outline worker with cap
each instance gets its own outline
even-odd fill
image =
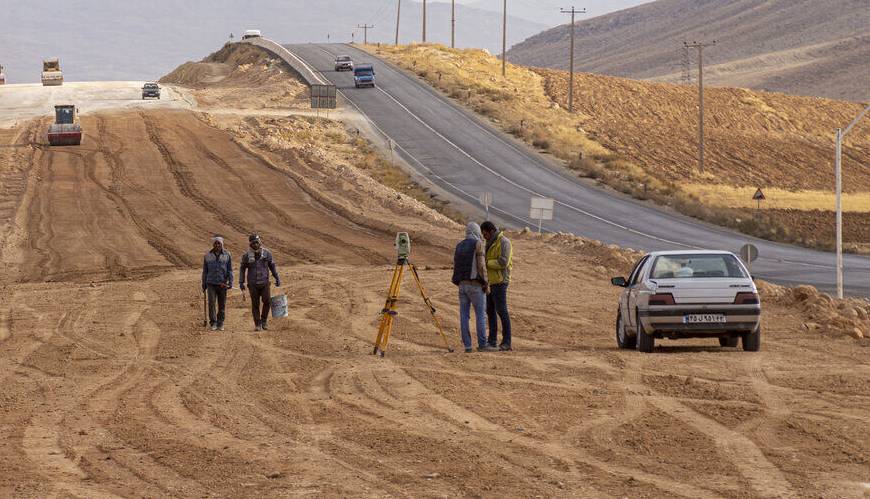
[[[224,330],[224,326],[227,290],[233,287],[233,275],[231,255],[224,247],[224,238],[216,234],[212,239],[213,248],[204,255],[202,275],[202,292],[207,292],[208,300],[209,325],[211,330]]]
[[[280,287],[281,283],[271,252],[262,246],[260,235],[253,234],[248,237],[250,249],[242,257],[240,271],[240,289],[244,291],[247,283],[251,300],[252,314],[256,331],[266,330],[271,298],[270,283],[270,273],[274,277],[276,286]]]

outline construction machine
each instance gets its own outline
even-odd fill
[[[78,121],[77,110],[74,105],[55,105],[55,123],[51,125],[48,130],[48,138],[49,144],[53,146],[76,145],[80,145],[82,138],[82,128]]]
[[[58,86],[63,84],[63,77],[58,58],[51,58],[43,60],[42,82],[43,86]]]
[[[0,85],[5,85],[6,81],[6,76],[4,70],[4,68],[1,64],[0,66]]]

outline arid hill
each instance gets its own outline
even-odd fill
[[[870,99],[870,88],[866,83],[870,74],[870,5],[864,0],[660,0],[655,2],[577,23],[575,37],[575,65],[577,70],[625,77],[677,81],[683,79],[684,40],[716,40],[718,44],[705,52],[706,80],[715,85],[770,90],[796,94],[860,101]],[[541,33],[514,46],[509,53],[510,61],[525,65],[567,69],[569,55],[569,26],[565,25]],[[690,53],[689,68],[696,69],[696,55]]]

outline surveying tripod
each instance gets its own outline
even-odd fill
[[[394,319],[398,315],[397,308],[401,284],[403,280],[405,265],[410,269],[421,295],[449,352],[454,352],[444,332],[440,321],[436,314],[436,311],[422,284],[416,266],[409,261],[407,257],[399,256],[394,270],[385,306],[381,312],[382,315],[377,336],[374,347],[373,355],[384,356],[392,329]]]

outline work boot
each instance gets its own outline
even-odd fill
[[[257,324],[255,330],[255,332],[259,332],[263,330],[262,326],[261,324]]]
[[[219,331],[224,331],[224,326],[223,324],[219,324],[217,327]]]
[[[264,320],[261,325],[263,331],[268,330],[267,324]]]
[[[473,353],[473,349],[470,347],[464,349],[465,353]]]
[[[497,351],[497,349],[489,345],[482,347],[478,347],[478,349],[476,349],[480,352],[492,352]]]
[[[213,324],[211,324],[210,329],[212,331],[216,331],[217,329],[217,325]]]
[[[510,345],[504,344],[502,344],[497,348],[501,351],[512,351],[512,349]]]

